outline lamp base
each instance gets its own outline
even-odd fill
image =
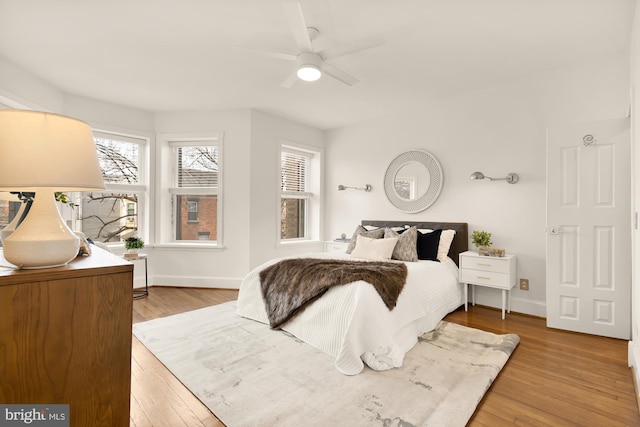
[[[79,254],[79,239],[68,227],[64,222],[57,209],[53,190],[48,188],[37,188],[33,204],[27,216],[14,232],[3,240],[3,253],[6,260],[20,268],[27,269],[34,269],[55,267],[65,265]]]

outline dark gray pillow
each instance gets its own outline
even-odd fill
[[[351,254],[355,247],[358,234],[367,237],[376,239],[383,238],[385,230],[381,228],[367,231],[363,226],[358,225],[352,236],[346,251],[347,254]]]
[[[389,228],[385,228],[384,238],[398,238],[398,242],[394,248],[392,255],[392,259],[404,261],[414,262],[418,261],[417,246],[417,228],[413,226],[399,233]]]

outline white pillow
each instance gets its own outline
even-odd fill
[[[455,236],[455,230],[448,229],[442,231],[439,242],[437,258],[442,262],[443,262],[447,259],[449,250],[452,242]]]
[[[379,261],[385,261],[390,260],[395,246],[399,238],[394,238],[376,239],[370,238],[360,235],[357,240],[355,248],[350,255],[353,257]]]
[[[442,262],[444,262],[448,256],[448,253],[452,242],[455,236],[455,230],[447,229],[448,230],[443,229],[440,239],[438,248],[437,259]],[[435,230],[431,229],[418,229],[419,232],[424,233],[429,233]]]

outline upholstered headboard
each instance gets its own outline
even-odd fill
[[[411,226],[415,226],[419,229],[451,229],[456,231],[455,236],[449,251],[449,257],[454,260],[457,265],[459,261],[458,255],[462,252],[467,251],[469,242],[468,233],[468,223],[444,222],[422,222],[400,221],[372,220],[362,220],[360,224],[381,227],[402,227],[406,225]]]

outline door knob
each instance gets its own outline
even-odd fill
[[[549,233],[552,235],[557,235],[563,233],[568,233],[568,231],[564,231],[562,230],[558,227],[553,227],[549,229]]]

